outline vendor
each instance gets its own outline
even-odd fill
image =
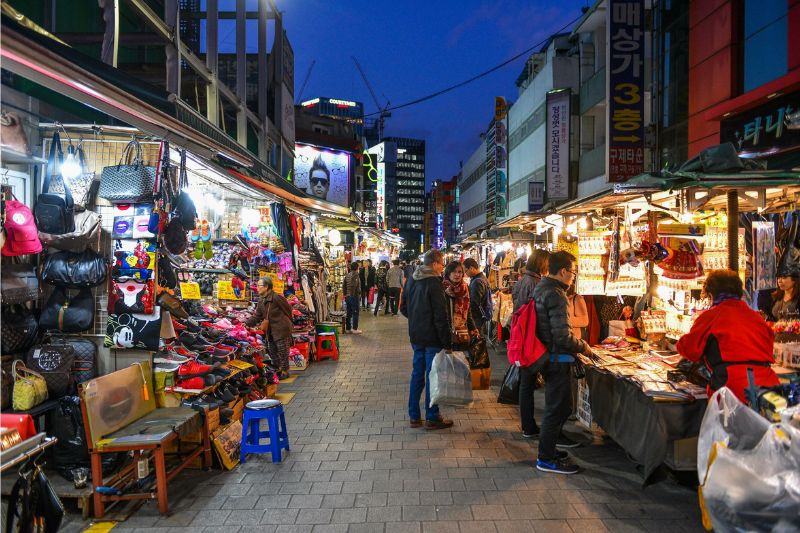
[[[744,389],[748,386],[747,368],[753,368],[755,385],[761,387],[773,387],[779,384],[778,378],[770,366],[773,361],[773,331],[758,313],[750,309],[743,300],[743,284],[737,273],[728,269],[713,271],[708,275],[703,288],[704,294],[713,300],[713,305],[697,317],[690,331],[678,341],[677,350],[686,359],[697,362],[702,361],[710,371],[709,395],[725,385],[741,400],[745,401]]]
[[[800,318],[797,313],[800,313],[800,270],[795,269],[794,271],[785,270],[778,273],[777,280],[778,289],[772,295],[773,300],[772,315],[775,320],[783,320],[791,318]]]
[[[258,279],[257,289],[260,299],[252,316],[245,324],[249,327],[259,326],[263,333],[268,346],[269,353],[274,363],[279,369],[278,379],[287,379],[289,375],[289,354],[292,343],[293,324],[292,319],[292,308],[284,296],[274,292],[272,279],[268,277]]]

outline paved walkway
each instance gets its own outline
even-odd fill
[[[232,472],[193,472],[179,478],[171,493],[173,515],[162,519],[151,501],[118,528],[147,532],[207,531],[320,532],[496,532],[555,531],[587,533],[593,531],[701,531],[695,492],[668,479],[644,490],[634,469],[616,445],[590,446],[576,450],[576,461],[586,469],[575,477],[544,474],[533,469],[536,443],[521,440],[516,408],[495,403],[497,389],[477,392],[473,408],[442,410],[456,422],[450,430],[430,431],[409,428],[406,407],[411,355],[407,335],[407,321],[402,317],[362,317],[363,336],[345,336],[341,360],[314,364],[292,384],[281,386],[281,390],[298,392],[286,410],[292,450],[282,463],[273,465],[267,457],[253,456]],[[495,367],[494,383],[501,379],[505,366]]]

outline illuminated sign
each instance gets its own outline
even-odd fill
[[[546,187],[548,200],[564,200],[569,198],[570,136],[570,103],[571,95],[569,90],[547,92],[546,99],[546,152],[547,156],[546,167]]]
[[[318,103],[319,103],[320,99],[318,98],[313,98],[315,99],[305,101],[301,103],[301,106],[306,107],[312,106]]]
[[[350,183],[350,154],[346,152],[329,150],[296,142],[295,147],[294,180],[295,185],[312,196],[344,206],[349,205]]]
[[[434,232],[435,236],[434,247],[440,249],[444,247],[444,213],[435,213],[435,228]]]
[[[505,100],[499,97],[495,100],[495,108],[496,116],[502,116],[501,120],[495,120],[491,128],[487,133],[486,144],[487,163],[486,198],[486,220],[490,223],[507,216],[508,178],[507,126],[508,122],[503,105]]]
[[[376,208],[377,218],[376,224],[379,229],[385,229],[386,201],[386,164],[380,161],[377,166],[377,185],[376,189],[377,193],[377,204]]]
[[[356,107],[357,104],[355,102],[343,100],[335,99],[329,99],[328,102],[335,105],[346,107]]]
[[[766,156],[796,148],[800,143],[800,90],[789,94],[771,99],[768,104],[738,114],[723,120],[720,125],[720,141],[725,142],[732,142],[742,157]]]

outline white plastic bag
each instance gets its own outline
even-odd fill
[[[449,352],[442,349],[434,358],[428,378],[428,385],[430,392],[430,405],[470,405],[473,400],[471,371],[464,352]]]
[[[787,425],[771,424],[740,402],[726,387],[713,395],[701,427],[698,454],[698,470],[701,475],[701,500],[710,523],[714,530],[720,532],[768,531],[797,531],[800,514],[800,431]],[[717,449],[713,461],[708,465],[709,453],[712,448]]]

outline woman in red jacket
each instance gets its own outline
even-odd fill
[[[741,299],[743,295],[743,284],[737,273],[731,270],[719,270],[709,273],[704,286],[704,292],[713,299],[713,306],[697,317],[690,331],[678,341],[677,350],[685,358],[692,361],[703,361],[712,374],[708,394],[726,385],[740,400],[745,401],[744,389],[748,386],[747,368],[753,368],[755,385],[762,387],[773,387],[779,384],[777,376],[770,367],[773,362],[773,345],[774,333],[764,319]]]

